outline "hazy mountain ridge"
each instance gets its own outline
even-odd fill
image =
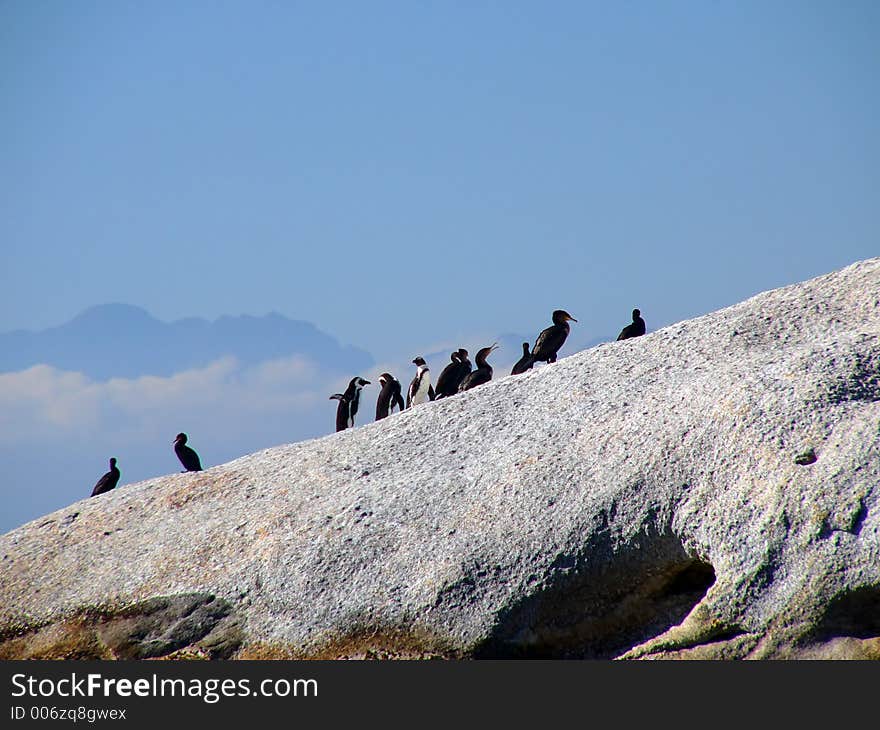
[[[221,317],[214,321],[191,317],[167,323],[157,319],[141,308],[126,304],[112,303],[89,308],[65,324],[37,332],[20,330],[0,334],[0,372],[19,371],[37,364],[47,364],[62,370],[81,372],[96,380],[104,380],[114,377],[132,378],[146,375],[169,376],[182,371],[202,367],[224,356],[233,356],[245,366],[297,354],[306,356],[328,371],[343,373],[367,369],[375,362],[371,354],[355,346],[342,344],[310,322],[290,319],[274,312],[260,317],[248,315]]]

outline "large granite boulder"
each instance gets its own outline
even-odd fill
[[[28,523],[0,538],[0,657],[470,657],[707,658],[880,657],[880,259],[872,259],[811,281],[758,295],[741,304],[637,338],[603,344],[519,376],[501,377],[473,391],[325,438],[272,448],[199,473],[176,474],[118,488]]]

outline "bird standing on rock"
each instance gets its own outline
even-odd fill
[[[570,330],[569,321],[577,322],[577,320],[564,310],[555,310],[552,315],[553,325],[543,330],[538,337],[527,362],[521,366],[521,372],[532,368],[535,362],[541,361],[551,363],[556,361],[558,352],[566,340]]]
[[[336,414],[336,431],[338,432],[344,430],[348,427],[349,417],[349,405],[344,394],[340,393],[337,393],[330,396],[329,399],[335,399],[339,401]]]
[[[417,366],[416,374],[409,386],[406,402],[406,409],[429,400],[433,401],[435,397],[435,393],[430,381],[430,371],[425,361],[421,356],[417,356],[412,362]]]
[[[640,309],[634,309],[632,312],[632,323],[624,327],[617,338],[618,341],[640,336],[645,334],[646,330],[646,324],[640,313]]]
[[[459,392],[463,392],[488,382],[492,379],[493,369],[486,360],[490,353],[497,348],[497,343],[493,345],[479,350],[475,358],[477,367],[464,378],[459,386]]]
[[[404,401],[402,395],[402,388],[400,382],[389,373],[384,373],[379,376],[379,382],[381,389],[377,399],[376,412],[376,421],[393,414],[395,407],[401,412],[405,407]]]
[[[447,365],[441,373],[437,381],[435,392],[435,399],[438,399],[456,394],[461,381],[471,370],[471,364],[468,358],[468,351],[460,347],[460,349],[451,353],[451,363]]]
[[[348,404],[348,427],[354,427],[354,420],[359,408],[359,403],[361,391],[363,387],[372,383],[360,377],[354,377],[351,380],[344,394]]]
[[[519,361],[514,365],[511,374],[513,375],[520,374],[529,370],[532,366],[530,355],[530,348],[528,342],[522,342],[523,354]]]
[[[182,432],[178,434],[173,443],[175,452],[181,463],[184,467],[185,471],[201,471],[202,468],[198,454],[190,447],[186,445],[188,436]]]
[[[94,487],[91,496],[96,496],[112,490],[116,487],[120,478],[120,470],[116,467],[117,460],[115,457],[109,459],[110,470],[101,477]]]

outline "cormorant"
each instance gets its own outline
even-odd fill
[[[190,447],[186,445],[187,437],[186,433],[179,433],[173,442],[174,450],[180,461],[186,471],[201,471],[202,469],[198,454]]]
[[[617,341],[623,340],[639,336],[644,335],[646,331],[646,325],[644,319],[641,317],[639,308],[632,311],[632,323],[623,328],[618,337]]]
[[[486,360],[490,353],[497,348],[497,344],[493,344],[492,346],[484,348],[478,351],[475,360],[477,367],[464,378],[459,386],[459,392],[463,392],[488,382],[492,379],[493,369]]]
[[[393,414],[395,407],[401,412],[405,406],[402,394],[402,388],[400,382],[389,373],[384,373],[379,376],[379,382],[381,386],[381,390],[377,399],[376,410],[376,421]]]
[[[120,470],[116,467],[117,460],[115,457],[109,459],[110,470],[101,477],[94,487],[91,496],[99,495],[112,490],[116,487],[120,478]]]
[[[543,330],[539,335],[532,350],[526,370],[531,368],[535,362],[541,361],[551,363],[556,361],[558,351],[564,343],[570,331],[569,321],[578,322],[570,314],[563,310],[555,310],[552,315],[553,325]]]
[[[435,393],[433,387],[430,382],[430,371],[425,361],[421,356],[417,356],[412,362],[417,366],[417,371],[415,376],[409,386],[406,402],[406,409],[429,400],[433,401],[435,397]]]
[[[522,345],[523,351],[523,355],[517,363],[513,367],[511,374],[514,375],[524,373],[531,368],[533,364],[530,357],[530,348],[528,342],[523,342]]]
[[[336,431],[338,432],[344,430],[348,427],[349,417],[349,409],[348,402],[344,394],[338,393],[330,396],[329,399],[335,399],[339,401],[336,416]]]
[[[355,414],[358,412],[361,389],[366,385],[372,384],[370,382],[360,377],[356,377],[352,378],[344,394],[344,396],[348,404],[348,427],[354,427]]]
[[[435,390],[435,399],[456,394],[460,379],[459,375],[461,364],[459,352],[453,351],[451,354],[451,363],[445,367],[438,378]]]

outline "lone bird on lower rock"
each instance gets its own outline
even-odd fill
[[[190,447],[186,445],[188,436],[181,432],[176,437],[173,443],[175,453],[186,471],[201,471],[202,468],[198,454]]]
[[[617,341],[628,339],[644,335],[646,332],[646,323],[642,317],[639,309],[634,309],[632,312],[632,323],[624,327],[617,338]]]
[[[110,470],[101,477],[94,487],[91,496],[96,496],[105,493],[114,489],[117,485],[121,475],[120,470],[116,467],[117,461],[115,457],[109,459]]]

